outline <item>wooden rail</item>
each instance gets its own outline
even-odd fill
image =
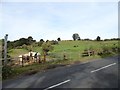
[[[82,54],[83,58],[85,56],[89,56],[94,55],[94,50],[85,50]]]

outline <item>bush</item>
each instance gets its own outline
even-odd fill
[[[112,47],[112,51],[114,52],[118,52],[118,47]]]
[[[56,41],[53,40],[49,42],[52,44],[50,45],[57,45],[58,43],[58,41],[54,40]]]
[[[103,56],[112,54],[112,47],[106,46],[108,45],[104,45],[100,48],[103,49],[99,51],[98,54],[98,55]]]
[[[11,67],[12,66],[3,66],[2,71],[2,78],[5,79],[6,79],[12,75],[13,71]]]
[[[109,47],[103,47],[102,50],[103,48],[103,53],[106,54],[110,54],[111,52],[111,48]]]

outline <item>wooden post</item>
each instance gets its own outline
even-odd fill
[[[90,50],[88,50],[88,55],[91,56],[90,54]]]
[[[30,57],[29,60],[31,64],[33,61],[33,57],[31,51],[30,52]]]
[[[41,58],[39,54],[38,57],[39,63],[41,63]]]
[[[44,62],[46,62],[46,52],[44,50]]]
[[[22,57],[22,68],[24,66],[23,63],[23,54]]]
[[[6,34],[4,38],[4,64],[7,65],[7,44],[8,34]]]
[[[64,60],[66,60],[66,55],[64,53],[63,58],[64,56]]]

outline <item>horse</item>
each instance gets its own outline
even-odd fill
[[[40,64],[40,55],[42,55],[38,52],[29,52],[29,53],[21,55],[19,55],[19,59],[20,65],[22,63],[23,65],[23,62],[31,62],[29,61],[38,62],[38,60]]]
[[[33,59],[35,63],[36,62],[40,59],[40,55],[42,55],[38,52],[29,52],[29,57],[30,55]]]
[[[24,54],[22,55],[17,56],[19,57],[19,63],[22,64],[23,64],[24,61],[25,63],[30,61],[30,58],[28,54]]]

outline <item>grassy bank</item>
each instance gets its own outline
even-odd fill
[[[44,71],[50,69],[52,69],[58,67],[69,65],[81,63],[88,61],[95,60],[93,59],[98,59],[98,60],[102,57],[98,56],[92,56],[88,57],[85,57],[79,60],[59,60],[50,62],[42,63],[38,64],[40,63],[34,63],[34,64],[22,67],[14,67],[12,68],[12,72],[11,76],[6,79],[9,79],[21,76],[22,74],[23,76],[26,75],[24,76],[28,75],[32,75],[38,72]],[[107,55],[109,56],[105,56],[105,57],[112,56],[114,55]],[[5,79],[4,79],[2,80],[7,80]]]
[[[40,71],[42,71],[48,69],[54,68],[56,67],[68,65],[76,63],[80,63],[88,61],[95,59],[103,58],[105,57],[112,56],[118,54],[118,52],[114,52],[113,49],[113,48],[118,47],[116,48],[120,47],[118,45],[118,41],[98,41],[100,42],[96,41],[60,41],[58,45],[54,45],[54,50],[48,53],[48,55],[51,60],[51,62],[42,63],[38,64],[40,63],[34,63],[34,64],[22,67],[14,67],[12,68],[12,72],[13,72],[10,77],[7,78],[10,78],[15,77],[21,75],[29,75],[34,74]],[[13,57],[16,57],[21,54],[29,52],[27,50],[23,49],[12,49],[9,51],[9,55]],[[91,49],[95,51],[95,55],[90,56],[82,57],[82,53],[85,52],[83,51],[88,49]],[[42,52],[41,47],[35,46],[37,47],[33,47],[33,50],[38,52]],[[105,53],[105,54],[103,53],[102,55],[98,55],[97,53],[102,51],[104,49],[110,52],[111,53]],[[65,54],[66,56],[66,60],[63,59],[63,55]]]
[[[99,41],[101,42],[95,41],[61,41],[63,42],[59,42],[59,45],[55,45],[54,48],[54,50],[50,55],[55,58],[60,59],[60,60],[63,59],[63,54],[66,54],[66,56],[68,59],[75,60],[79,60],[83,58],[82,55],[82,54],[84,51],[85,50],[91,49],[95,51],[95,53],[97,53],[101,51],[102,51],[103,48],[112,49],[114,47],[118,47],[118,41]]]
[[[61,60],[63,59],[63,55],[66,54],[67,58],[70,59],[74,60],[78,59],[77,60],[82,58],[81,56],[84,51],[85,50],[92,49],[96,52],[101,51],[103,47],[111,48],[116,47],[118,47],[118,41],[60,41],[58,45],[52,45],[54,46],[54,50],[50,52],[49,53],[49,57],[53,58],[51,59],[57,59],[55,60],[61,59]],[[27,53],[29,52],[25,49],[11,49],[8,54],[12,57],[15,58],[13,57],[17,57],[21,54]],[[33,47],[33,51],[39,52],[42,53],[42,48],[39,46],[35,46],[37,47]]]

